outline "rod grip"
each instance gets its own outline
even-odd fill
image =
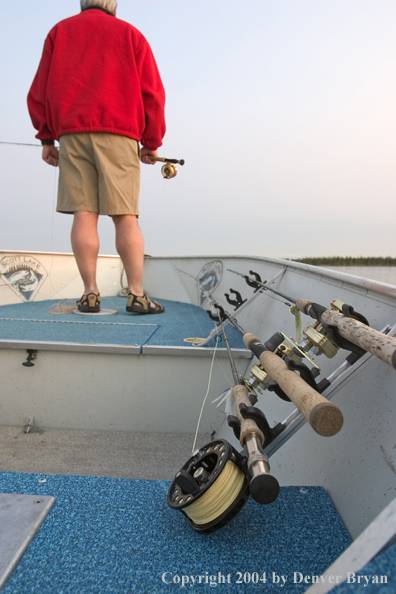
[[[169,159],[157,156],[147,155],[151,161],[176,164],[184,165],[184,159],[179,160],[175,159]]]
[[[337,311],[327,310],[321,316],[321,322],[336,326],[341,336],[346,339],[377,357],[394,369],[396,369],[396,338],[385,334],[368,326],[357,320],[346,317]]]
[[[258,435],[260,439],[262,444],[264,444],[264,435],[258,427],[256,423],[253,419],[246,419],[241,415],[239,407],[241,403],[245,404],[245,405],[250,407],[251,403],[248,397],[249,393],[245,385],[235,385],[232,389],[231,394],[234,399],[235,403],[236,413],[241,425],[240,439],[240,443],[243,448],[244,446],[245,439],[249,434],[254,433]]]
[[[250,333],[246,333],[243,337],[243,341],[246,347],[250,350],[251,350],[250,347],[251,342],[254,341],[260,342],[259,340],[254,334]]]
[[[259,361],[272,380],[276,381],[280,387],[295,405],[307,421],[318,434],[322,436],[332,436],[336,434],[341,430],[343,423],[343,416],[341,411],[334,405],[308,385],[299,375],[288,369],[286,363],[279,357],[270,351],[266,350],[260,354]],[[251,334],[246,334],[243,338],[245,344],[248,348],[253,339],[259,342],[258,338]]]
[[[295,305],[299,311],[307,315],[307,308],[312,302],[308,300],[302,298],[298,298],[295,304]]]

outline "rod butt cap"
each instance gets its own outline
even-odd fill
[[[269,474],[263,474],[253,478],[250,483],[249,488],[250,493],[253,498],[257,503],[264,504],[269,504],[275,501],[279,495],[280,489],[279,484],[276,478]]]
[[[310,413],[309,418],[309,422],[317,434],[326,437],[330,437],[336,435],[341,429],[343,425],[343,416],[341,411],[336,406],[329,402],[320,403],[315,406]]]

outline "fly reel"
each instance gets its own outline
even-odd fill
[[[176,160],[178,159],[171,159],[155,156],[149,155],[150,161],[157,161],[165,163],[161,169],[162,176],[166,179],[171,179],[177,175],[177,169],[174,164],[179,164],[183,166],[185,162],[184,159]]]
[[[166,163],[166,164],[162,166],[161,170],[162,176],[166,179],[170,179],[176,176],[177,174],[177,168],[173,165],[170,163]]]
[[[180,510],[187,518],[193,528],[200,532],[209,532],[219,529],[231,520],[241,509],[249,497],[249,481],[245,458],[234,449],[226,440],[219,439],[205,445],[193,456],[186,463],[176,475],[169,489],[167,499],[168,505],[173,509]]]

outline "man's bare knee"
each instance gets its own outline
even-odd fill
[[[114,223],[116,227],[120,225],[124,225],[125,224],[133,226],[138,226],[138,217],[135,215],[112,215],[112,218]]]
[[[75,211],[74,214],[74,218],[75,220],[84,221],[89,221],[94,222],[98,220],[99,214],[94,212],[86,211]]]

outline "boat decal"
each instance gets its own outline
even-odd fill
[[[215,289],[221,281],[223,272],[223,265],[222,261],[218,260],[214,260],[205,264],[201,270],[198,275],[198,282],[199,294],[200,306],[202,307],[205,302],[209,296],[209,292],[213,293]]]
[[[47,272],[41,263],[35,258],[29,255],[21,255],[8,255],[2,258],[0,262],[0,272],[2,280],[25,302],[32,301],[40,288],[48,276]]]

